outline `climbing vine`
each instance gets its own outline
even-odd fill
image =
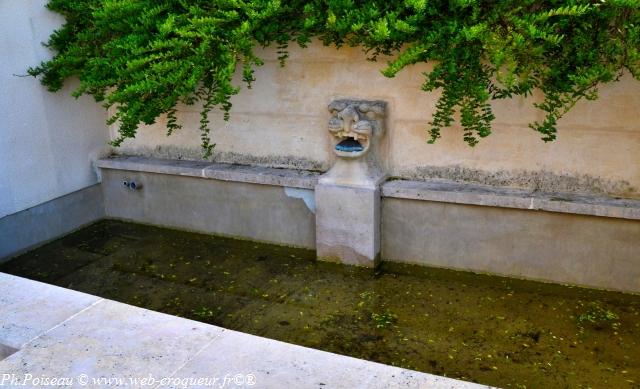
[[[263,64],[252,49],[257,46],[277,45],[282,63],[286,62],[288,44],[295,41],[303,47],[315,36],[327,45],[362,47],[373,61],[383,54],[393,56],[382,70],[384,76],[393,77],[409,65],[424,62],[433,62],[433,68],[424,74],[423,91],[442,91],[428,127],[429,142],[436,142],[443,128],[452,125],[458,113],[464,141],[471,145],[490,134],[493,116],[490,101],[519,95],[526,96],[539,89],[545,97],[534,105],[545,113],[544,121],[529,124],[546,142],[555,140],[558,120],[581,99],[596,100],[599,85],[618,80],[626,69],[635,79],[640,79],[640,0],[262,0],[50,0],[46,7],[65,16],[67,22],[49,38],[48,45],[57,52],[54,58],[28,70],[30,75],[37,76],[52,91],[58,91],[68,77],[77,76],[81,82],[74,95],[90,94],[113,112],[108,124],[119,123],[119,136],[112,143],[117,146],[127,138],[134,137],[139,126],[153,123],[162,115],[166,115],[168,134],[180,128],[176,115],[178,104],[201,105],[200,129],[205,157],[212,153],[208,114],[215,107],[223,110],[227,120],[231,106],[230,98],[239,92],[239,86],[233,84],[233,74],[241,66],[243,79],[249,87],[254,79],[254,68]]]

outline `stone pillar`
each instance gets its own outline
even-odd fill
[[[316,246],[318,259],[323,260],[368,267],[375,267],[380,258],[380,185],[387,177],[379,163],[379,145],[384,132],[384,120],[386,112],[386,103],[381,101],[353,100],[343,99],[334,101],[328,106],[332,116],[329,122],[329,131],[332,137],[334,151],[338,157],[334,166],[325,174],[321,176],[315,189],[316,203]]]

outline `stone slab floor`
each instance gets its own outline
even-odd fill
[[[0,273],[0,387],[68,387],[197,388],[387,388],[486,388],[488,387],[329,353],[225,329],[136,307],[62,288]]]

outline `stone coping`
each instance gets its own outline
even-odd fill
[[[207,387],[280,388],[381,388],[479,389],[485,386],[348,357],[255,336],[132,306],[74,291],[6,274],[0,272],[0,386],[48,386],[93,387],[122,386],[137,388],[203,388]],[[37,385],[33,379],[43,380]]]
[[[440,180],[423,181],[391,180],[382,184],[382,197],[473,205],[534,210],[636,220],[640,220],[640,200],[623,199],[587,194],[565,193],[547,193],[530,190],[469,184]],[[134,156],[114,156],[96,161],[96,166],[100,168],[175,175],[239,182],[308,189],[314,189],[321,173],[290,169],[285,169],[183,160],[162,159]]]
[[[585,194],[565,193],[546,193],[529,190],[475,185],[446,181],[421,181],[393,180],[382,184],[382,196],[390,198],[409,199],[462,204],[522,209],[596,216],[640,220],[640,201]]]
[[[298,170],[261,167],[197,161],[165,159],[131,156],[115,156],[107,158],[96,160],[96,166],[100,168],[132,171],[176,175],[239,182],[308,189],[314,189],[320,173],[316,172]]]

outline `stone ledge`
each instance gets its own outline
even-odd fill
[[[546,211],[551,212],[640,220],[640,201],[585,194],[565,193],[545,193],[528,190],[475,185],[444,181],[424,181],[392,180],[382,184],[382,197],[408,199],[485,206]]]
[[[163,174],[186,176],[225,181],[229,181],[308,189],[314,189],[320,173],[290,169],[282,169],[196,161],[161,159],[132,156],[115,156],[95,161],[98,168]]]
[[[392,180],[382,184],[382,197],[474,205],[533,210],[636,220],[640,220],[640,200],[623,199],[587,194],[565,193],[547,193],[521,189],[469,184],[440,180],[426,181]],[[100,168],[195,177],[200,178],[307,189],[315,189],[320,173],[300,170],[260,167],[198,161],[163,159],[133,156],[114,156],[96,161],[96,166]]]

